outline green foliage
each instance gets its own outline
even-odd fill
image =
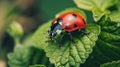
[[[10,67],[27,67],[28,66],[28,64],[30,62],[29,59],[31,55],[31,53],[30,54],[31,50],[27,48],[25,49],[25,47],[22,47],[21,45],[19,45],[15,47],[14,53],[10,53],[10,54],[8,54],[9,63],[8,61]],[[30,51],[30,52],[29,51]]]
[[[7,30],[8,33],[14,38],[18,38],[22,36],[23,35],[23,31],[22,27],[18,22],[14,21],[9,25],[9,26]]]
[[[117,0],[117,3],[116,4],[118,9],[120,10],[120,0]]]
[[[30,67],[45,67],[47,66],[43,65],[37,64],[39,65],[29,66]]]
[[[15,45],[20,45],[20,38],[23,36],[24,32],[22,27],[21,24],[15,21],[14,21],[8,26],[7,30],[8,34],[12,37],[13,37]]]
[[[113,11],[109,16],[111,20],[111,21],[119,23],[120,22],[119,17],[120,19],[120,11]]]
[[[120,60],[116,61],[114,61],[106,63],[101,65],[100,67],[120,67]]]
[[[96,21],[100,20],[100,18],[104,15],[109,13],[108,8],[114,5],[115,5],[116,1],[117,0],[74,0],[75,4],[76,3],[78,7],[83,9],[92,11],[93,13],[94,20]]]
[[[10,67],[29,67],[30,65],[39,64],[43,64],[48,66],[50,66],[48,67],[53,66],[49,63],[48,58],[45,57],[45,55],[44,51],[41,50],[36,48],[32,45],[17,45],[15,48],[14,52],[13,53],[9,53],[8,56],[9,62],[8,62]]]
[[[119,31],[120,27],[120,22],[107,21],[106,22],[106,23],[101,22],[99,22],[104,24],[101,25],[101,29],[102,29],[100,34],[99,37],[98,41],[97,42],[97,46],[95,46],[99,48],[98,49],[103,53],[101,54],[105,57],[107,57],[107,58],[103,60],[107,60],[105,61],[103,62],[115,60],[119,60],[120,58],[120,45],[119,47],[120,41],[120,29]],[[108,25],[107,23],[108,22]],[[102,60],[102,57],[101,58]]]
[[[119,18],[120,18],[120,17],[118,17],[115,19],[112,20],[112,18],[114,18],[117,16],[113,14],[115,13],[112,14],[112,13],[109,15],[113,17],[108,18],[110,17],[103,17],[100,22],[98,22],[101,27],[101,32],[98,39],[96,43],[96,47],[95,45],[93,53],[89,56],[89,57],[87,61],[81,66],[83,67],[87,67],[89,66],[94,67],[98,67],[102,64],[108,62],[110,62],[114,60],[119,60],[120,58],[120,44],[119,46],[120,42],[120,22],[116,20],[118,20],[117,18]]]

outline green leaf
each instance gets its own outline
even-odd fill
[[[115,1],[111,0],[83,0],[85,1],[81,0],[74,0],[74,1],[77,5],[79,7],[83,9],[90,10],[91,10],[95,7],[96,7],[103,11],[115,4],[117,2],[114,0]]]
[[[100,67],[120,67],[120,60],[116,61],[114,61],[102,64]]]
[[[32,52],[31,49],[28,49],[20,45],[19,45],[15,47],[14,53],[10,53],[8,55],[9,62],[8,61],[10,67],[26,67],[30,64],[28,64],[29,63],[28,61],[29,61],[29,58],[30,58],[31,54],[30,52]],[[29,52],[30,51],[30,52]]]
[[[120,0],[117,0],[116,4],[118,9],[120,10]]]
[[[108,17],[103,17],[99,23],[99,24],[101,27],[101,32],[98,39],[96,43],[96,47],[95,45],[94,50],[93,52],[86,62],[84,62],[86,63],[81,66],[83,67],[98,67],[102,64],[107,62],[111,62],[111,61],[115,60],[115,61],[120,59],[120,24],[119,19],[118,21],[116,17],[116,19],[111,19],[117,16],[115,14],[114,16],[111,12],[111,16],[110,18]],[[119,16],[119,13],[118,14]]]
[[[113,11],[110,15],[109,14],[111,21],[116,22],[120,22],[119,17],[120,19],[120,11]]]
[[[100,18],[104,15],[109,13],[109,11],[107,9],[112,6],[115,5],[116,1],[117,0],[74,0],[74,1],[77,5],[78,7],[83,9],[92,11],[93,13],[94,20],[96,21],[100,20]]]
[[[32,45],[17,45],[15,48],[14,52],[13,53],[9,53],[8,55],[8,59],[9,59],[8,63],[10,67],[29,67],[30,65],[39,64],[44,64],[48,66],[54,66],[52,65],[51,65],[49,61],[48,62],[48,58],[46,58],[44,51],[36,48]]]
[[[37,31],[33,37],[33,41],[36,45],[37,43],[36,47],[40,47],[39,48],[44,50],[46,52],[46,56],[49,57],[51,64],[52,62],[55,66],[56,67],[62,66],[67,67],[73,67],[71,66],[79,67],[80,64],[85,62],[89,55],[92,51],[93,47],[95,46],[95,42],[97,39],[100,32],[100,27],[97,25],[92,24],[88,24],[87,28],[85,29],[88,33],[89,32],[91,33],[87,35],[80,34],[78,33],[74,33],[74,35],[73,35],[76,42],[77,40],[77,44],[75,45],[74,46],[67,35],[64,38],[64,42],[62,46],[62,48],[58,48],[58,42],[51,42],[46,43],[45,41],[47,41],[49,39],[48,36],[47,32],[50,27],[51,23],[51,21],[49,21],[49,22],[41,26]],[[58,38],[56,38],[56,41],[57,41]]]
[[[101,19],[101,17],[110,12],[107,10],[103,12],[98,8],[93,8],[92,11],[94,20],[97,21]]]
[[[36,65],[30,66],[28,67],[47,67],[45,65],[37,64]]]
[[[101,30],[102,28],[98,41],[97,42],[98,46],[101,51],[101,52],[105,52],[103,54],[107,57],[112,61],[113,60],[119,60],[120,56],[120,44],[119,46],[120,42],[120,23],[118,19],[117,20],[118,16],[116,19],[112,19],[117,16],[113,14],[111,14],[111,18],[110,16],[111,21],[107,21],[105,24],[103,21],[103,24],[101,20],[100,24],[102,24],[101,27],[102,25]]]

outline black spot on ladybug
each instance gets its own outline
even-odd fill
[[[59,18],[58,17],[57,22],[62,22],[62,20],[63,19]]]
[[[77,15],[76,14],[72,14],[72,17],[73,15],[76,19]]]
[[[86,23],[84,19],[82,19],[84,23],[85,25]]]
[[[77,24],[74,24],[74,27],[77,27]]]

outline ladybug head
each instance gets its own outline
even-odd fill
[[[61,34],[62,30],[62,26],[57,22],[58,23],[53,24],[48,32],[50,39],[53,39],[57,34]]]

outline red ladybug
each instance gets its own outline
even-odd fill
[[[61,15],[52,21],[52,24],[50,30],[48,32],[49,35],[51,40],[53,40],[53,38],[57,35],[61,35],[61,37],[60,41],[61,41],[63,37],[62,32],[63,30],[67,32],[70,36],[71,40],[74,41],[72,37],[71,32],[78,30],[80,31],[81,29],[86,28],[86,23],[83,16],[76,12],[69,12],[65,13]]]

